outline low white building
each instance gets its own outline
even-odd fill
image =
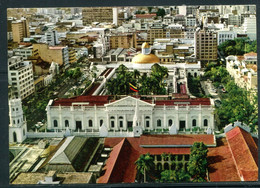
[[[251,59],[248,57],[255,56],[253,55],[257,53],[249,53],[244,55],[244,59],[240,59],[236,56],[228,56],[226,59],[226,68],[230,75],[233,77],[235,82],[239,87],[244,88],[248,90],[252,89],[255,91],[257,91],[257,66],[252,59],[255,59],[253,58]]]
[[[109,96],[80,96],[72,99],[64,99],[50,100],[46,108],[47,114],[47,129],[52,130],[64,130],[68,128],[72,130],[81,131],[88,131],[99,132],[101,125],[105,126],[110,131],[117,131],[121,130],[123,131],[136,129],[134,127],[139,126],[144,130],[169,129],[173,124],[177,130],[191,129],[194,127],[199,127],[206,130],[210,127],[214,131],[214,118],[213,109],[210,99],[205,98],[203,99],[192,99],[188,98],[184,99],[159,100],[155,100],[155,97],[149,100],[141,99],[130,96],[125,97],[118,100],[114,100]]]
[[[234,31],[233,30],[233,26],[229,26],[228,28],[224,28],[218,31],[217,32],[217,39],[218,45],[219,45],[228,40],[233,40],[237,37],[237,33]]]

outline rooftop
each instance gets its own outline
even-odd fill
[[[61,181],[61,184],[81,184],[90,183],[93,175],[92,173],[84,172],[69,172],[67,173],[61,174],[57,174],[57,178],[55,178],[59,181]],[[46,175],[45,173],[34,173],[29,172],[25,173],[20,173],[16,179],[11,183],[14,184],[37,184],[40,180],[44,180],[44,179]]]

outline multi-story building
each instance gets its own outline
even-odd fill
[[[69,63],[72,64],[70,63],[75,63],[77,60],[77,54],[75,49],[73,48],[68,48],[69,54]]]
[[[48,46],[47,44],[39,43],[37,44],[33,44],[33,56],[37,57],[37,56],[41,57],[42,60],[47,62],[51,64],[52,60],[60,65],[64,65],[65,67],[69,66],[69,58],[68,47],[66,46]]]
[[[25,58],[23,59],[28,59],[28,57],[32,56],[33,47],[31,46],[23,46],[13,49],[13,51],[15,56],[22,56]]]
[[[232,25],[241,26],[241,15],[235,15],[231,13],[229,14],[228,15],[228,25]]]
[[[135,44],[135,35],[131,33],[119,33],[117,34],[111,34],[109,37],[110,45],[110,49],[121,48],[129,48],[136,47]]]
[[[112,23],[114,22],[115,24],[118,23],[118,13],[117,8],[107,7],[91,7],[87,8],[82,8],[82,15],[83,25],[91,24],[93,22],[108,22]]]
[[[50,101],[47,107],[47,119],[48,123],[47,128],[54,130],[64,130],[68,128],[72,130],[85,131],[85,130],[92,131],[100,131],[101,126],[105,126],[108,130],[116,131],[117,130],[128,130],[135,129],[137,126],[143,130],[167,129],[172,126],[174,126],[179,130],[190,129],[193,127],[199,127],[202,129],[207,129],[210,127],[213,131],[214,127],[214,118],[213,111],[214,109],[211,104],[210,99],[207,98],[203,99],[183,99],[161,100],[144,100],[136,98],[130,96],[111,102],[109,96],[80,96],[74,99],[68,99],[50,100]]]
[[[23,57],[21,56],[14,56],[8,59],[8,69],[9,67],[8,74],[8,84],[12,86],[11,91],[12,96],[23,99],[34,93],[35,89],[34,87],[33,70],[32,63],[29,61],[23,61]]]
[[[202,62],[216,61],[217,59],[217,35],[216,33],[204,30],[199,30],[201,31],[196,31],[195,36],[195,54],[198,60]]]
[[[245,18],[244,23],[244,30],[247,34],[250,39],[252,40],[256,40],[256,18],[253,14],[252,16]]]
[[[253,89],[253,91],[257,91],[257,54],[252,52],[251,53],[243,54],[245,55],[241,58],[240,56],[240,58],[236,56],[228,56],[226,59],[226,68],[229,73],[234,79],[235,82],[239,87],[244,88],[248,90]]]
[[[13,40],[14,42],[18,42],[19,43],[23,41],[23,38],[28,37],[30,37],[30,35],[28,21],[25,19],[27,18],[21,18],[21,20],[13,21],[12,24],[12,30]]]
[[[50,46],[54,46],[58,44],[59,44],[59,42],[57,32],[56,30],[51,30],[53,31],[49,31],[45,33],[46,39],[47,44]]]
[[[184,21],[186,21],[185,25],[189,27],[190,26],[194,27],[195,26],[197,21],[196,17],[192,15],[188,15],[185,19],[187,19]]]
[[[229,26],[228,28],[223,28],[222,30],[218,30],[217,32],[217,36],[218,44],[219,45],[224,42],[228,40],[233,40],[237,37],[237,33],[234,31],[233,30],[233,26]]]

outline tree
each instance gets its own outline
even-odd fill
[[[190,154],[190,158],[188,162],[188,171],[191,176],[193,179],[193,181],[205,181],[206,173],[208,164],[207,161],[207,156],[208,150],[206,146],[203,142],[195,142],[191,148]]]
[[[153,159],[150,155],[149,153],[145,154],[145,155],[143,154],[141,155],[136,162],[135,161],[137,171],[143,175],[144,175],[144,183],[146,183],[146,173],[151,170],[154,166]]]
[[[182,169],[180,170],[166,170],[162,172],[161,171],[161,175],[160,182],[166,183],[166,182],[170,183],[168,182],[173,182],[177,183],[182,182],[189,182],[191,177],[190,176],[187,172],[184,172],[186,171]]]
[[[164,9],[163,8],[159,8],[157,12],[156,13],[157,16],[161,16],[163,18],[164,17],[166,13]]]
[[[150,14],[153,8],[154,7],[148,7],[148,10],[149,14]]]

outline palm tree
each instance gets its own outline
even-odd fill
[[[148,153],[144,155],[141,155],[135,163],[137,165],[136,167],[138,171],[139,172],[144,175],[144,183],[146,183],[146,175],[147,171],[150,171],[153,167],[154,166],[153,159],[149,153]]]

